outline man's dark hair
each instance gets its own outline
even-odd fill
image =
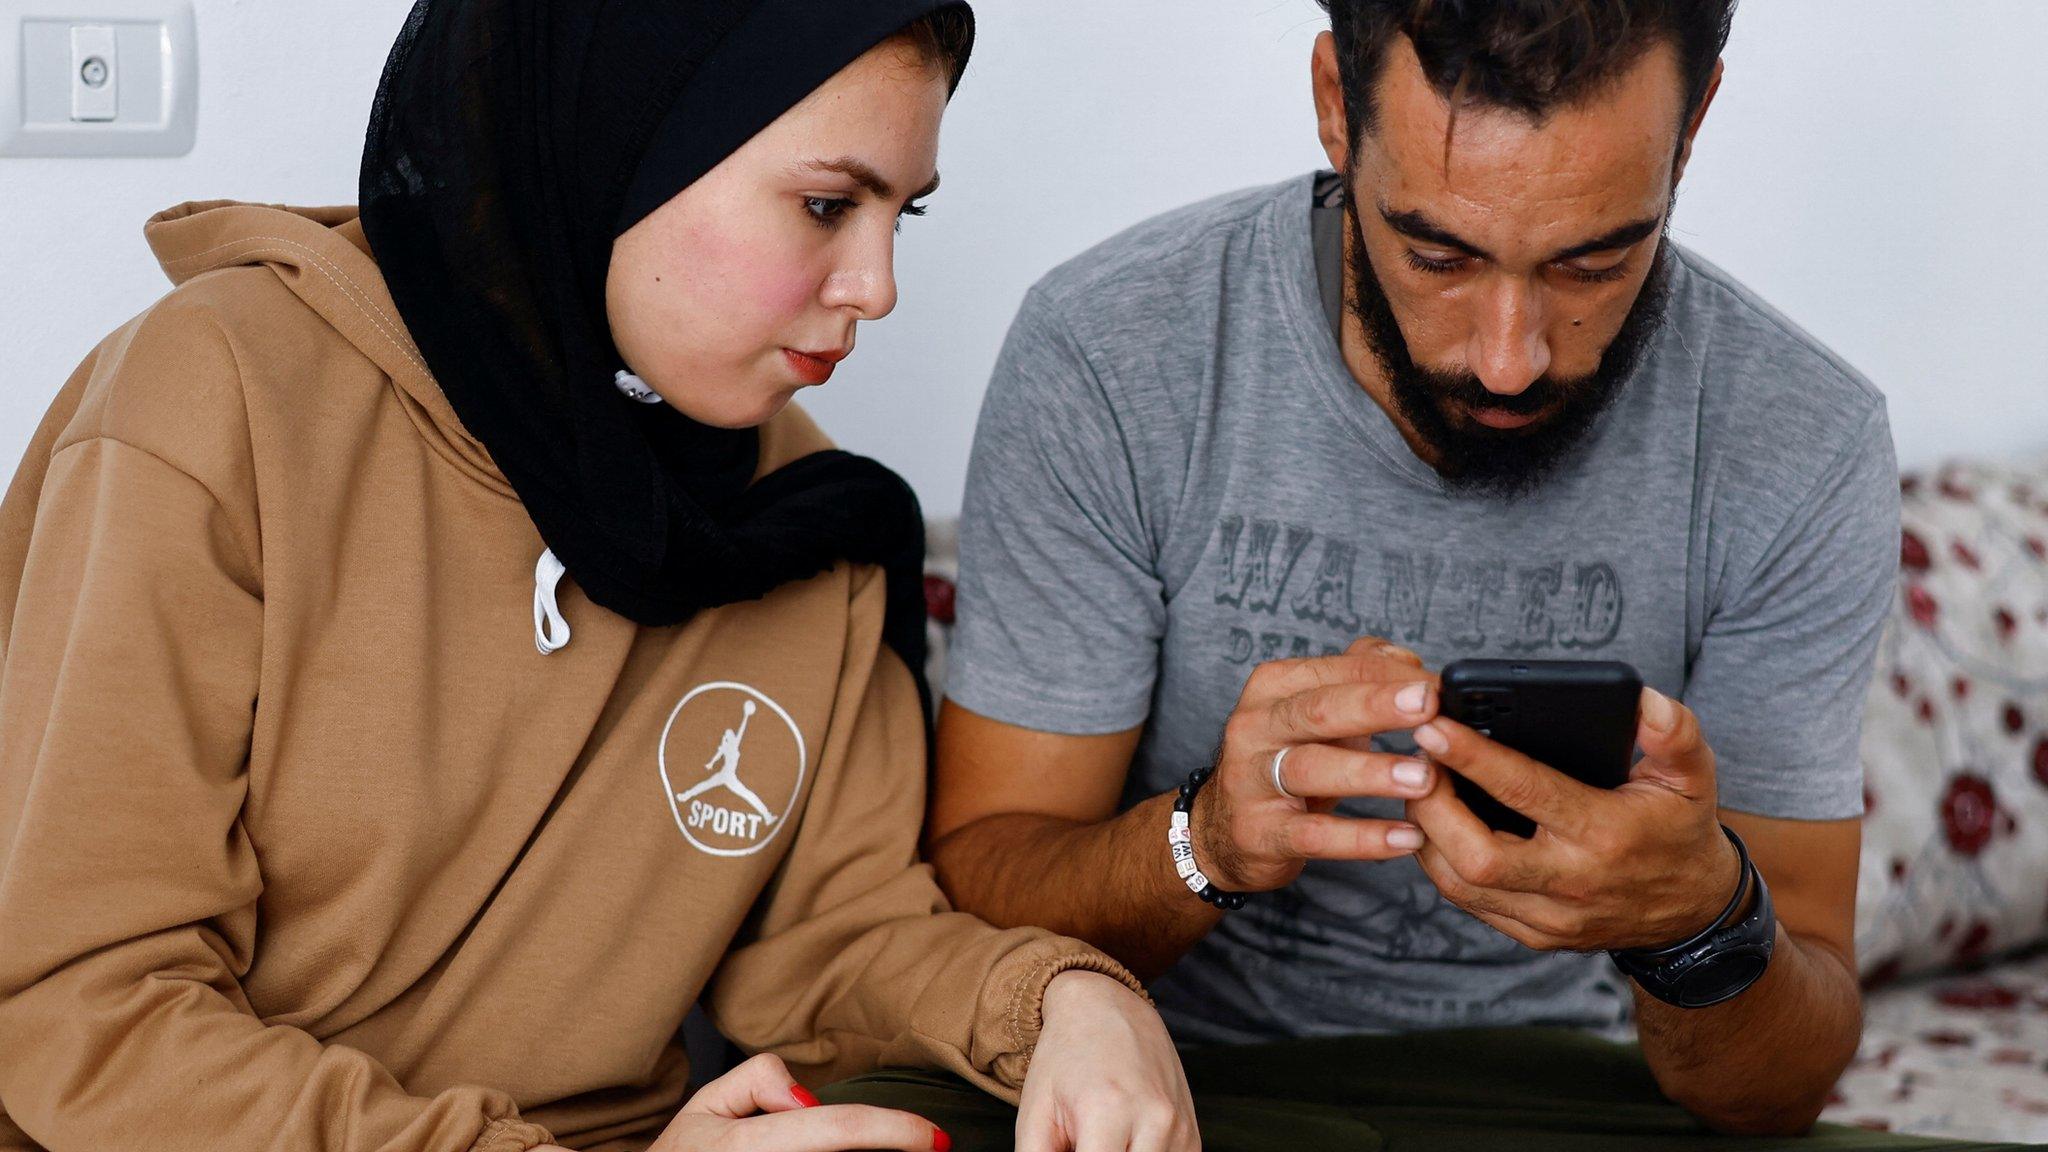
[[[1511,109],[1536,117],[1583,98],[1617,78],[1659,42],[1670,42],[1677,52],[1688,113],[1700,105],[1727,39],[1737,0],[1318,0],[1331,16],[1352,140],[1376,127],[1375,89],[1386,65],[1388,47],[1402,34],[1411,41],[1427,78],[1455,107],[1467,101]]]

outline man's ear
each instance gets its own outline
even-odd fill
[[[1686,127],[1680,152],[1676,163],[1673,181],[1674,186],[1681,180],[1691,157],[1695,140],[1721,84],[1725,70],[1724,62],[1717,59],[1709,84],[1698,106],[1693,112]]]
[[[1347,172],[1350,166],[1350,134],[1334,35],[1325,31],[1317,38],[1312,53],[1312,89],[1317,115],[1319,136],[1332,169],[1338,172]]]

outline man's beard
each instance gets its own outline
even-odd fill
[[[1632,375],[1663,320],[1669,300],[1669,217],[1641,292],[1593,372],[1570,380],[1545,374],[1517,396],[1493,395],[1473,374],[1432,369],[1415,363],[1369,258],[1354,198],[1347,197],[1344,208],[1351,237],[1352,312],[1360,320],[1367,344],[1385,376],[1394,408],[1434,459],[1433,467],[1453,490],[1510,498],[1521,496],[1541,485],[1583,440]],[[1518,415],[1544,414],[1535,423],[1516,429],[1497,429],[1452,417],[1451,412],[1476,409]]]

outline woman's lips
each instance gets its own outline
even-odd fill
[[[816,386],[826,383],[834,373],[837,363],[845,358],[849,353],[842,351],[816,352],[802,352],[792,349],[784,349],[784,356],[800,380],[808,385]]]

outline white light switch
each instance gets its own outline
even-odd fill
[[[114,121],[118,114],[118,47],[114,28],[109,25],[75,25],[70,28],[71,64],[71,118],[75,121]]]
[[[179,156],[191,151],[196,137],[198,69],[194,0],[0,0],[0,157]]]

